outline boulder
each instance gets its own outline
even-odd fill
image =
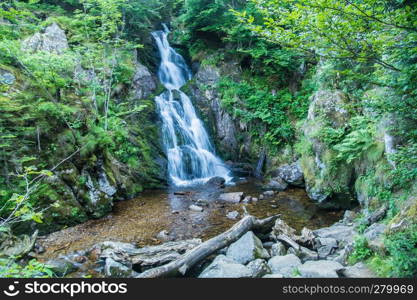
[[[304,262],[312,260],[318,260],[319,258],[319,257],[318,253],[307,248],[303,247],[301,247],[297,250],[292,247],[290,247],[287,252],[289,254],[293,254],[297,256],[301,259],[302,262]]]
[[[369,248],[373,250],[373,251],[382,255],[384,255],[386,251],[385,245],[383,239],[383,234],[385,231],[387,227],[385,224],[375,223],[368,227],[365,231],[363,236],[367,239]]]
[[[336,240],[340,243],[341,242],[345,244],[352,242],[356,234],[356,232],[353,227],[354,226],[349,226],[338,224],[336,224],[329,227],[320,228],[320,229],[313,231],[313,234],[318,237],[325,238],[332,238]]]
[[[225,179],[222,177],[214,177],[210,179],[203,185],[207,187],[220,188],[224,188],[225,186]]]
[[[150,72],[147,67],[137,62],[136,61],[135,72],[133,77],[131,89],[136,100],[137,99],[145,99],[152,95],[155,91],[157,86],[154,76]]]
[[[376,276],[364,263],[360,262],[356,264],[355,265],[344,268],[338,271],[338,273],[340,277],[353,278],[375,278]]]
[[[196,212],[202,212],[204,209],[200,206],[194,205],[190,205],[189,208],[189,210]]]
[[[261,259],[257,259],[255,260],[250,262],[247,266],[252,272],[252,277],[257,278],[259,278],[271,273],[271,270],[265,260]]]
[[[332,238],[317,238],[316,240],[315,247],[317,250],[320,259],[324,259],[328,256],[334,253],[334,250],[338,248],[338,244],[336,239]]]
[[[247,196],[243,199],[242,203],[251,203],[253,199],[251,196]]]
[[[277,219],[272,229],[272,233],[271,234],[276,240],[279,235],[285,235],[292,239],[296,239],[296,231],[288,225],[281,219]]]
[[[287,254],[287,252],[286,248],[283,243],[279,242],[277,242],[271,246],[271,251],[270,249],[271,256],[282,256]]]
[[[67,38],[64,31],[55,23],[53,23],[45,29],[44,33],[37,33],[30,37],[26,39],[22,42],[22,50],[30,52],[43,51],[50,52],[48,53],[62,54],[69,48]]]
[[[114,259],[108,258],[107,258],[105,262],[104,272],[106,277],[113,278],[127,278],[134,277],[136,272],[134,272],[131,268],[113,260]]]
[[[77,264],[63,257],[47,261],[45,264],[57,277],[63,277],[74,272],[78,270],[78,268]]]
[[[300,166],[300,162],[295,162],[291,164],[279,167],[276,172],[280,178],[281,178],[287,183],[293,186],[300,187],[304,187],[304,176]]]
[[[263,196],[266,197],[273,197],[275,194],[275,192],[271,190],[270,190],[263,192]]]
[[[316,261],[308,261],[298,268],[298,270],[303,278],[338,278],[337,272],[344,267],[339,263],[334,261],[322,260]]]
[[[259,258],[264,259],[269,258],[269,255],[267,251],[263,246],[261,241],[250,231],[245,234],[238,240],[229,246],[226,255],[228,258],[232,259],[237,262],[242,264],[246,264],[251,261]]]
[[[276,256],[271,258],[268,262],[269,267],[270,267],[273,274],[277,273],[280,274],[284,275],[286,277],[292,277],[297,269],[299,267],[302,265],[301,261],[298,257],[293,254],[286,254],[288,255],[280,256]]]
[[[287,189],[288,188],[288,184],[282,179],[280,177],[276,177],[271,179],[262,187],[265,189],[277,191],[283,191]]]
[[[244,196],[244,193],[242,192],[234,192],[232,193],[226,193],[220,194],[219,199],[220,200],[228,202],[236,203],[240,203]]]
[[[252,277],[253,273],[252,270],[245,266],[236,262],[233,260],[223,255],[218,255],[214,260],[208,267],[204,269],[202,273],[197,277],[202,278],[245,278]]]

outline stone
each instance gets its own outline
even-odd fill
[[[259,199],[255,197],[252,197],[252,202],[258,202]]]
[[[69,49],[67,38],[64,31],[54,22],[46,28],[44,33],[37,33],[30,37],[26,39],[22,42],[22,50],[30,52],[45,51],[51,53],[59,54],[63,54],[65,50]]]
[[[23,257],[32,251],[35,245],[36,240],[38,235],[37,229],[31,236],[28,235],[14,236],[9,228],[10,227],[6,227],[4,232],[0,232],[0,257],[12,257],[19,258]]]
[[[154,76],[153,77],[148,68],[138,62],[136,62],[135,68],[135,72],[133,77],[131,89],[135,98],[138,99],[145,99],[152,95],[155,91],[157,86]]]
[[[379,221],[385,217],[387,211],[387,207],[385,206],[383,206],[373,212],[367,217],[366,218],[364,222],[364,225],[371,225]]]
[[[204,185],[204,186],[209,187],[220,188],[224,188],[225,186],[225,179],[221,177],[212,177],[214,178],[210,178]]]
[[[280,178],[290,185],[298,187],[304,187],[304,176],[300,166],[300,162],[295,162],[291,164],[279,167],[276,172]]]
[[[163,230],[157,234],[156,238],[161,241],[169,241],[170,239],[169,232],[167,230]]]
[[[383,234],[386,229],[386,225],[384,224],[379,223],[375,223],[373,224],[365,230],[363,234],[365,238],[369,241],[371,241],[377,239]]]
[[[261,241],[250,231],[245,234],[238,240],[230,245],[227,251],[226,256],[231,259],[237,262],[242,264],[246,264],[251,261],[260,258],[264,259],[269,258],[269,254],[263,246]]]
[[[262,195],[259,195],[259,200],[263,200],[264,199],[264,195],[260,194]]]
[[[338,248],[338,244],[336,239],[332,238],[317,238],[315,247],[317,250],[320,259],[324,259],[328,256],[334,253],[334,250]]]
[[[295,233],[296,233],[295,229],[292,228],[288,225],[283,220],[278,218],[275,223],[273,228],[272,229],[272,233],[271,233],[275,240],[280,235],[285,235],[294,240],[297,238]]]
[[[312,231],[309,229],[305,227],[301,230],[301,235],[296,238],[296,242],[299,244],[304,246],[308,248],[313,248],[315,240],[315,237]]]
[[[349,224],[353,223],[354,219],[355,219],[357,214],[355,212],[348,210],[346,210],[344,214],[344,216],[342,222],[345,225],[351,225]]]
[[[200,206],[194,205],[190,205],[189,208],[189,210],[196,212],[202,212],[204,209]]]
[[[251,203],[253,198],[251,196],[247,196],[243,199],[242,203]]]
[[[228,215],[226,215],[228,219],[235,220],[239,217],[239,213],[237,211],[233,211],[228,213],[226,214]]]
[[[208,207],[209,205],[209,201],[201,199],[199,199],[196,201],[196,205],[203,207]]]
[[[301,261],[298,257],[293,254],[286,254],[288,255],[280,256],[275,256],[271,258],[268,262],[269,267],[270,267],[273,274],[277,273],[280,274],[284,275],[286,277],[291,277],[297,269],[299,267],[302,265]]]
[[[240,203],[244,196],[244,193],[242,192],[234,192],[232,193],[226,193],[220,194],[219,199],[220,200],[228,202],[236,203]]]
[[[106,277],[113,278],[128,278],[133,277],[135,272],[130,268],[118,262],[117,262],[110,258],[107,258],[105,262],[104,272]]]
[[[197,278],[247,278],[252,277],[253,271],[247,267],[243,265],[238,263],[231,259],[223,255],[218,255],[214,260],[208,267],[204,269],[202,273]]]
[[[13,73],[7,71],[2,69],[0,69],[0,84],[11,85],[13,85],[15,83],[16,79]]]
[[[287,254],[287,250],[283,243],[279,242],[277,242],[271,246],[271,251],[270,249],[271,256],[282,256]]]
[[[252,272],[252,277],[257,278],[259,278],[271,273],[271,270],[265,260],[261,259],[257,259],[247,264],[247,266]]]
[[[275,192],[271,190],[263,192],[263,196],[266,197],[273,197],[275,194]]]
[[[268,189],[276,191],[283,191],[287,189],[288,188],[288,184],[282,179],[280,177],[276,177],[271,179],[263,186],[264,189]]]
[[[303,278],[338,278],[337,270],[338,271],[344,268],[340,263],[334,261],[322,260],[316,261],[308,261],[298,268],[298,270]]]
[[[355,265],[344,268],[338,271],[338,273],[340,277],[351,278],[373,278],[377,277],[374,272],[371,271],[369,267],[368,267],[362,262],[360,262],[356,264]]]
[[[354,226],[349,226],[337,224],[336,224],[329,227],[322,228],[314,231],[313,232],[315,236],[325,238],[331,238],[335,239],[339,242],[345,243],[346,244],[352,242],[356,234],[356,232],[353,227]]]
[[[45,263],[52,272],[58,277],[63,277],[74,272],[78,270],[78,266],[73,262],[64,258],[58,258],[56,259],[50,260]]]
[[[301,247],[297,250],[292,247],[290,247],[287,253],[289,254],[293,254],[299,257],[303,263],[307,261],[314,260],[318,260],[319,258],[319,257],[318,253],[307,248],[303,247]]]

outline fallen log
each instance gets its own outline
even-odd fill
[[[263,230],[267,227],[272,228],[275,221],[280,216],[278,215],[260,220],[253,216],[247,215],[227,231],[203,243],[186,253],[178,259],[172,262],[162,266],[148,270],[138,275],[137,278],[154,278],[184,276],[192,267],[217,251],[229,245],[237,240],[247,232],[252,230],[254,231]]]

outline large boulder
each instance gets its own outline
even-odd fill
[[[279,167],[276,171],[277,175],[281,178],[287,183],[293,186],[300,187],[304,187],[304,176],[301,169],[300,164],[299,162],[295,162],[291,164]]]
[[[246,264],[249,262],[259,258],[264,259],[270,258],[267,250],[263,246],[261,241],[250,231],[245,234],[238,240],[229,246],[226,255],[228,258],[232,259],[237,262],[242,264]]]
[[[282,274],[286,277],[292,277],[297,270],[298,267],[302,264],[300,259],[296,256],[293,254],[288,254],[284,256],[276,256],[271,258],[268,262],[268,264],[271,269],[272,273]]]
[[[316,237],[325,238],[331,238],[336,240],[340,243],[345,244],[351,243],[356,235],[357,234],[353,226],[349,226],[338,224],[336,224],[329,227],[326,227],[318,229],[314,231],[313,232]]]
[[[197,277],[202,278],[245,278],[252,277],[253,271],[247,267],[243,265],[238,263],[231,259],[223,255],[218,255],[215,259],[208,267],[204,269],[202,273]]]
[[[247,266],[252,272],[252,277],[257,278],[259,278],[271,273],[271,270],[267,263],[262,259],[257,259],[255,260],[250,262]]]
[[[22,50],[30,52],[43,51],[58,54],[63,54],[65,50],[69,49],[67,38],[64,31],[54,22],[45,29],[44,33],[37,33],[30,37],[26,39],[22,42]]]
[[[155,92],[157,85],[156,81],[154,77],[150,72],[147,67],[137,62],[136,63],[134,77],[133,77],[131,90],[132,90],[135,99],[145,99],[152,95]]]
[[[322,260],[317,261],[308,261],[298,268],[298,270],[303,278],[339,278],[337,272],[344,268],[340,263],[334,261]]]

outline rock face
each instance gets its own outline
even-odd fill
[[[269,180],[268,183],[263,186],[264,189],[270,189],[276,191],[283,191],[287,189],[288,185],[281,177],[276,177]]]
[[[201,278],[239,278],[252,277],[253,271],[247,267],[243,265],[238,263],[231,259],[223,255],[218,255],[215,259],[198,277]]]
[[[276,170],[277,175],[287,183],[293,186],[300,187],[304,187],[304,176],[301,169],[299,161],[289,165],[285,165],[280,167]]]
[[[14,75],[10,72],[6,70],[0,69],[0,84],[9,85],[13,85],[15,83],[16,79]]]
[[[138,62],[136,62],[135,72],[132,83],[132,92],[135,99],[145,99],[152,95],[155,92],[157,85],[155,77],[149,72],[148,68]]]
[[[297,269],[302,264],[300,259],[296,256],[293,254],[288,254],[284,256],[276,256],[271,258],[268,262],[269,267],[270,267],[273,274],[281,274],[285,277],[292,277],[294,273]]]
[[[47,27],[43,33],[38,33],[28,38],[22,42],[22,49],[29,52],[44,51],[57,54],[63,54],[68,48],[68,42],[64,31],[55,23],[53,23]]]
[[[303,127],[304,135],[306,139],[311,147],[311,153],[306,153],[301,157],[300,166],[305,178],[305,183],[307,192],[310,198],[315,201],[321,206],[325,208],[347,208],[351,207],[354,201],[353,193],[351,189],[351,182],[353,174],[353,166],[346,163],[342,163],[330,169],[331,160],[335,154],[333,150],[318,136],[318,133],[331,124],[332,128],[337,129],[344,128],[352,116],[346,108],[349,101],[347,96],[342,91],[328,91],[322,90],[313,95],[311,101],[308,113],[308,117]]]
[[[228,258],[232,259],[237,262],[242,264],[246,264],[249,262],[259,258],[264,259],[269,258],[269,254],[263,247],[262,242],[252,233],[254,232],[249,231],[244,235],[237,241],[229,246],[226,255]]]

